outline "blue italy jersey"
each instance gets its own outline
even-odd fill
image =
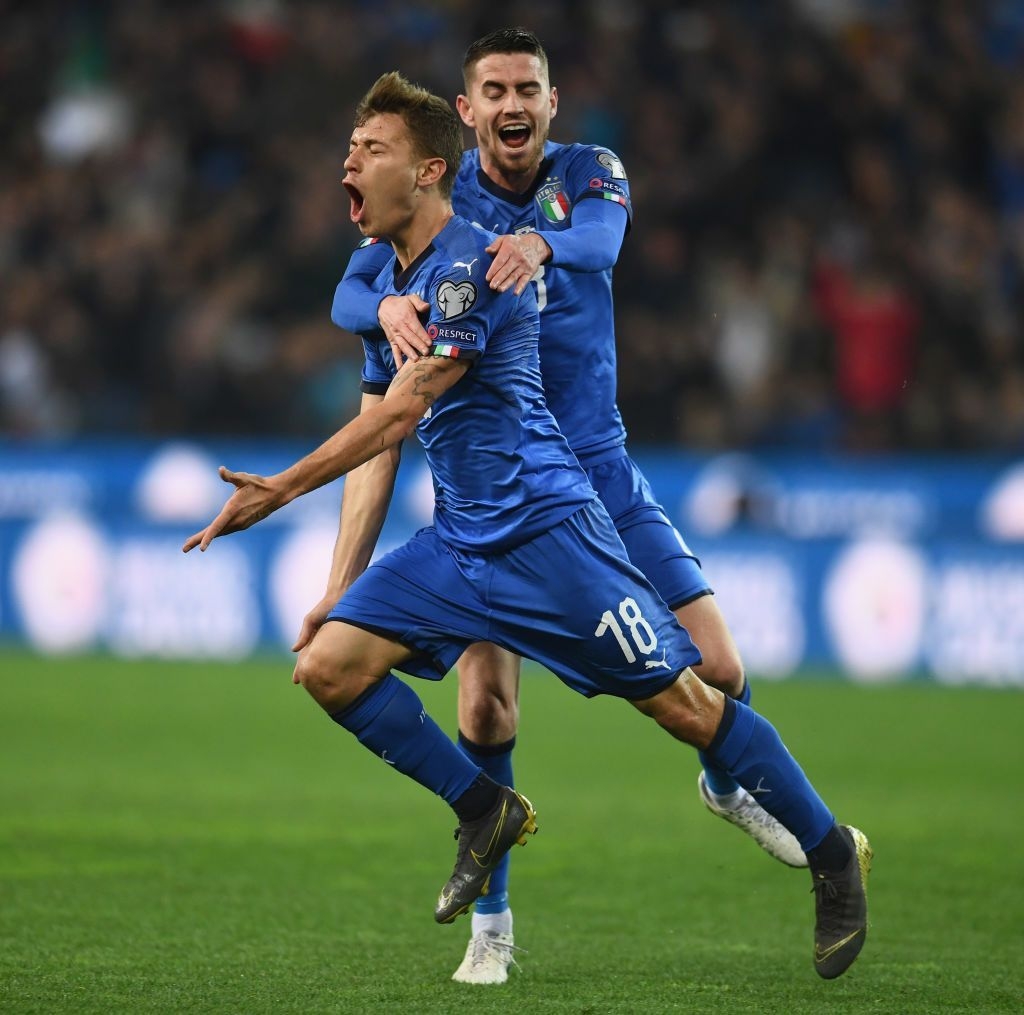
[[[577,457],[586,467],[624,454],[625,431],[616,402],[616,360],[611,271],[572,271],[549,264],[542,265],[535,281],[541,317],[540,355],[548,404]],[[620,160],[609,149],[581,144],[564,145],[547,142],[544,159],[533,187],[521,195],[499,187],[482,172],[478,148],[465,152],[454,187],[453,207],[459,215],[497,233],[558,232],[570,228],[574,208],[587,199],[612,201],[622,206],[631,217],[628,182]]]
[[[416,428],[434,480],[436,530],[452,546],[487,554],[527,542],[571,515],[597,497],[545,403],[538,358],[537,298],[529,286],[521,296],[493,292],[483,279],[490,261],[485,249],[494,236],[455,216],[404,272],[392,254],[373,287],[383,296],[416,294],[430,304],[425,327],[434,344],[430,355],[456,357],[469,362],[469,371],[432,405]],[[390,348],[381,331],[364,336],[363,391],[384,394],[396,371]]]

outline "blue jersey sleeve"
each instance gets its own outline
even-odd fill
[[[332,321],[339,327],[356,334],[363,335],[379,328],[377,312],[384,294],[376,288],[375,284],[383,268],[392,260],[394,253],[390,244],[385,241],[371,239],[362,243],[353,253],[342,279],[335,291],[331,314]]]
[[[597,272],[611,269],[617,261],[628,223],[627,215],[622,207],[604,202],[588,201],[577,204],[573,209],[571,227],[560,232],[546,231],[541,235],[552,251],[551,265],[578,272]]]
[[[433,343],[429,354],[435,356],[445,356],[472,361],[478,359],[486,347],[488,336],[497,329],[506,316],[510,301],[501,299],[505,294],[496,293],[485,283],[478,284],[464,277],[454,276],[448,271],[439,274],[431,281],[428,317],[426,330]]]
[[[363,337],[364,357],[360,388],[364,393],[377,394],[385,394],[394,375],[393,362],[389,347],[385,340],[371,337]]]
[[[552,251],[551,265],[578,272],[597,272],[611,269],[615,264],[632,215],[628,180],[622,163],[611,150],[597,146],[578,146],[567,165],[565,185],[572,205],[570,228],[557,231],[546,231],[543,236]]]

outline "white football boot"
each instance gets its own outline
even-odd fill
[[[736,793],[727,798],[716,797],[706,785],[705,775],[702,769],[698,778],[698,787],[701,800],[710,811],[741,829],[753,838],[765,851],[778,860],[792,867],[808,867],[807,858],[794,835],[790,832],[773,816],[764,809],[749,792],[741,787]]]
[[[500,984],[507,982],[509,966],[518,964],[513,954],[516,949],[512,934],[504,934],[481,930],[472,936],[468,944],[464,958],[451,978],[457,982],[477,984]]]

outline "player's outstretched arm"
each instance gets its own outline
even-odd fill
[[[431,357],[407,364],[398,373],[381,402],[359,415],[314,451],[282,472],[266,478],[246,473],[233,473],[223,467],[219,470],[223,479],[237,488],[216,518],[204,529],[194,534],[182,545],[185,553],[197,546],[204,552],[214,538],[247,528],[293,500],[344,475],[398,443],[414,431],[417,423],[438,398],[464,375],[468,365],[463,361],[444,357]]]
[[[267,478],[253,474],[232,471],[221,465],[217,471],[224,481],[234,485],[236,489],[214,520],[207,526],[187,539],[182,549],[185,553],[198,546],[204,551],[215,536],[229,534],[249,527],[276,510],[282,504],[279,477]]]

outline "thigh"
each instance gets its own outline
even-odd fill
[[[701,661],[699,652],[657,592],[629,560],[607,513],[598,503],[584,508],[550,531],[495,561],[489,598],[495,635],[493,639],[544,665],[575,690],[587,696],[605,693],[631,699],[649,698],[673,682],[678,672]]]
[[[456,565],[450,551],[431,527],[420,531],[404,545],[376,561],[350,587],[328,616],[328,620],[339,620],[401,645],[409,651],[395,666],[412,675],[436,680],[444,676],[470,644],[488,639],[486,608],[477,590]]]

